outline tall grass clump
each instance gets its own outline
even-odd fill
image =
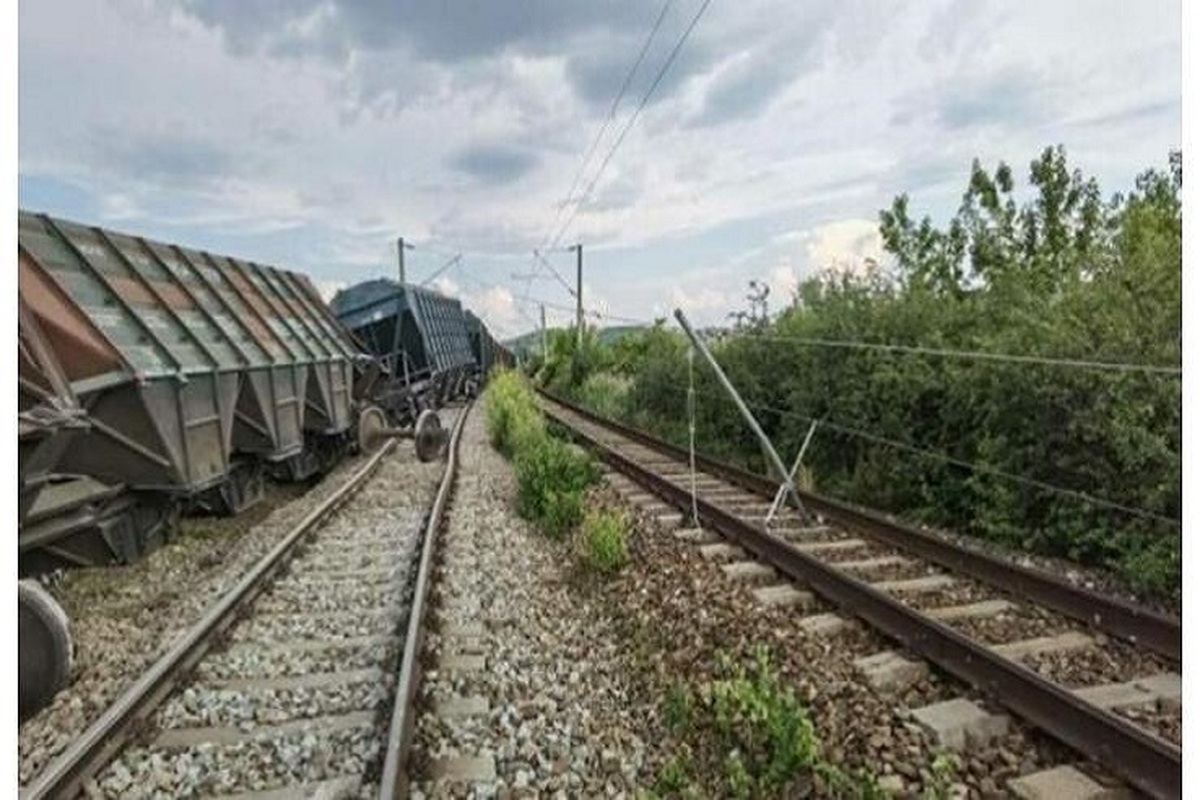
[[[627,540],[628,523],[624,515],[611,511],[596,510],[588,512],[583,521],[582,526],[586,563],[589,568],[601,574],[610,574],[619,570],[628,561]]]
[[[562,538],[580,523],[584,514],[584,493],[599,477],[599,470],[589,456],[549,434],[534,394],[524,379],[512,370],[496,374],[489,385],[486,402],[489,437],[494,447],[513,461],[518,484],[517,511],[523,517],[531,521],[540,532],[553,538]]]
[[[508,458],[514,458],[520,450],[547,436],[545,422],[532,391],[525,380],[514,370],[505,370],[496,374],[490,381],[486,394],[487,427],[491,444]]]
[[[573,394],[574,400],[607,418],[618,419],[624,415],[630,382],[623,376],[610,372],[597,372],[588,376]]]
[[[560,440],[544,434],[541,438],[518,451],[514,461],[518,484],[517,505],[518,513],[532,521],[541,532],[553,538],[562,538],[582,521],[585,490],[599,478],[598,471],[590,458]]]

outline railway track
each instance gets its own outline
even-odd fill
[[[235,796],[244,800],[323,796],[403,797],[407,790],[406,764],[435,537],[455,484],[458,442],[467,410],[460,410],[452,430],[444,473],[431,503],[398,506],[389,487],[405,477],[404,465],[388,458],[396,442],[387,443],[338,491],[307,516],[260,561],[20,794],[23,799],[75,797],[152,797]]]
[[[1180,621],[1125,602],[1079,588],[1051,574],[1021,567],[905,526],[876,513],[804,492],[803,499],[813,519],[787,509],[766,526],[764,520],[776,487],[770,480],[697,456],[695,506],[701,527],[679,530],[675,536],[695,544],[732,579],[750,582],[762,605],[792,605],[801,610],[803,627],[815,635],[833,635],[860,620],[901,644],[904,650],[869,653],[855,663],[880,690],[900,690],[934,665],[1154,798],[1181,796]],[[545,412],[620,474],[613,482],[622,493],[665,519],[692,516],[692,480],[686,451],[543,394]],[[1005,718],[963,698],[916,710],[915,715],[943,744],[961,749],[1006,726]],[[1026,779],[1027,796],[1058,796],[1073,784],[1086,792],[1090,779],[1084,772],[1060,770]],[[1096,664],[1100,682],[1080,686],[1068,668],[1073,662]]]

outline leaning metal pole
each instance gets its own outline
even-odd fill
[[[795,484],[777,452],[755,418],[706,346],[692,328],[681,309],[676,309],[674,315],[695,347],[701,353],[712,368],[721,384],[730,396],[744,419],[760,442],[773,467],[782,480],[801,514],[808,516],[796,488]]]

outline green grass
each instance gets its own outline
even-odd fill
[[[587,566],[595,572],[603,574],[611,574],[620,570],[628,560],[627,540],[628,532],[628,523],[625,516],[616,511],[590,511],[584,518],[582,527]]]
[[[599,477],[599,470],[589,456],[550,434],[533,392],[524,378],[512,371],[502,371],[492,378],[485,397],[489,437],[493,445],[513,462],[518,484],[517,511],[524,518],[530,520],[540,532],[553,538],[565,538],[584,518],[585,492]]]

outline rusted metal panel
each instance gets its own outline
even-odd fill
[[[26,513],[59,463],[63,453],[75,436],[87,429],[86,415],[77,400],[55,355],[29,306],[19,296],[18,301],[18,449],[19,523],[23,523]]]
[[[55,353],[67,377],[73,380],[84,380],[107,376],[121,377],[132,370],[114,344],[29,255],[22,250],[19,254],[19,295],[34,316],[41,320],[41,326],[48,344]]]
[[[352,363],[360,353],[314,298],[307,279],[282,270],[22,211],[19,216],[20,293],[63,367],[65,377],[95,424],[64,456],[62,467],[140,488],[195,493],[225,482],[240,452],[272,461],[295,457],[305,446],[305,431],[333,436],[345,433],[352,420]]]

